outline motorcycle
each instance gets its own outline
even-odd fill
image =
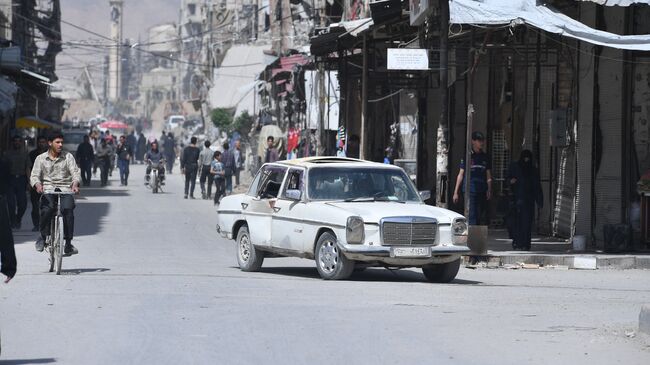
[[[160,166],[164,166],[165,160],[161,160],[158,164],[154,164],[150,161],[148,161],[149,165],[151,169],[148,187],[152,190],[153,194],[157,194],[158,192],[162,192],[162,177],[160,173]]]

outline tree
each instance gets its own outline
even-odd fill
[[[233,125],[233,129],[239,132],[242,137],[246,139],[252,127],[254,122],[254,118],[245,109],[240,115],[235,118]]]
[[[224,131],[228,133],[232,132],[233,124],[233,117],[231,113],[228,109],[222,108],[217,108],[211,111],[211,119],[213,123],[220,131]]]

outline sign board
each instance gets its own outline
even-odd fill
[[[392,70],[429,70],[429,64],[428,51],[424,49],[389,48],[387,56],[388,61],[387,64],[387,69]]]
[[[433,8],[431,3],[435,0],[409,0],[410,20],[410,26],[417,26],[422,25],[427,17],[431,12]]]

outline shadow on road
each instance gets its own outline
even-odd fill
[[[86,201],[81,201],[77,200],[74,213],[75,217],[75,228],[74,237],[90,236],[101,232],[104,219],[108,214],[110,205],[109,203],[93,203]],[[38,232],[32,232],[31,229],[23,228],[22,230],[13,232],[14,240],[14,244],[34,243],[38,237]]]
[[[107,268],[81,268],[79,269],[64,269],[61,271],[63,275],[77,275],[89,273],[101,273],[106,272],[111,270]]]
[[[80,194],[77,198],[77,200],[84,200],[84,198],[93,197],[123,197],[130,196],[129,191],[125,189],[110,189],[99,187],[87,187],[82,189]]]
[[[0,365],[17,365],[38,364],[46,364],[55,363],[57,359],[53,358],[40,358],[38,359],[32,359],[10,360],[0,360]]]
[[[88,236],[94,235],[102,231],[102,227],[104,223],[104,218],[109,214],[110,203],[100,203],[78,202],[75,212],[75,237]]]
[[[381,268],[369,268],[363,271],[354,273],[348,281],[365,282],[428,282],[422,273],[406,270],[388,270]],[[316,279],[321,280],[316,268],[304,267],[269,267],[260,269],[260,273]],[[477,281],[463,280],[457,278],[449,284],[468,285],[476,285],[482,283]]]

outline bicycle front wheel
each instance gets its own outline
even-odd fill
[[[53,244],[54,258],[55,269],[56,275],[60,275],[62,267],[62,260],[64,253],[64,238],[63,217],[57,217],[55,223],[55,236]]]

